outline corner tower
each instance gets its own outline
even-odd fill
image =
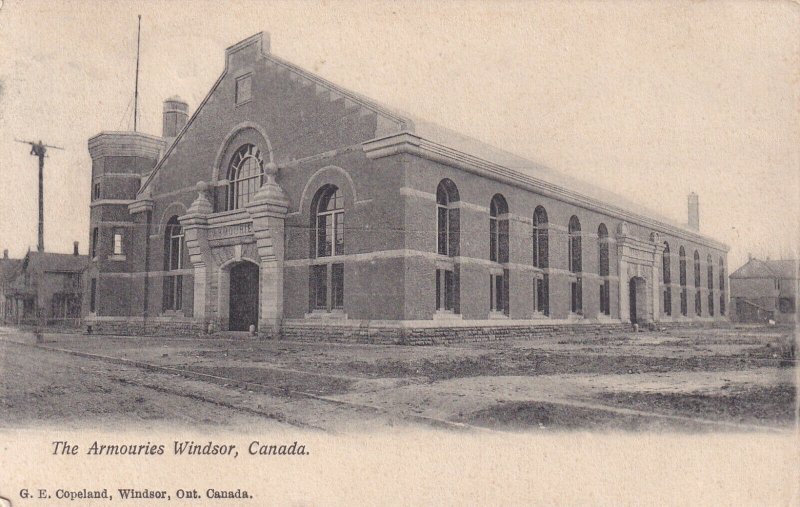
[[[89,266],[87,270],[87,288],[83,307],[87,315],[87,325],[92,325],[93,320],[104,317],[119,317],[136,315],[135,308],[142,308],[141,303],[137,303],[144,293],[141,279],[124,275],[143,271],[146,236],[146,231],[129,212],[128,207],[135,199],[142,180],[151,172],[164,150],[166,142],[163,138],[138,132],[122,132],[103,132],[89,139],[88,147],[92,162],[89,251]]]

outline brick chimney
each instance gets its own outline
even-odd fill
[[[699,197],[696,193],[692,192],[688,195],[688,227],[694,230],[699,231]]]
[[[162,137],[168,140],[174,139],[187,123],[188,117],[188,104],[176,95],[164,101],[163,106],[163,124]]]
[[[78,256],[79,254],[79,243],[78,241],[74,241],[73,244],[73,254],[74,256]]]

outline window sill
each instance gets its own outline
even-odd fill
[[[348,319],[347,314],[342,310],[333,310],[329,311],[325,310],[313,310],[309,313],[307,313],[303,316],[307,319]]]
[[[533,320],[546,320],[550,318],[549,315],[546,314],[542,312],[537,311],[535,312],[534,312],[531,318]]]
[[[507,320],[509,319],[509,316],[504,313],[499,311],[491,310],[488,315],[488,319]]]
[[[454,313],[452,310],[436,310],[433,315],[433,320],[462,320],[462,315]]]
[[[161,313],[160,316],[167,317],[185,317],[184,312],[181,310],[166,310]]]
[[[122,254],[118,255],[110,255],[107,259],[107,260],[114,261],[125,261],[126,259],[126,255]]]

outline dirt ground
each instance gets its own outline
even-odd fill
[[[339,432],[401,424],[428,424],[519,431],[586,430],[597,431],[714,431],[785,430],[793,424],[797,413],[795,368],[786,362],[781,351],[794,330],[745,327],[719,329],[693,329],[656,332],[600,334],[452,346],[393,346],[305,343],[237,338],[222,339],[85,336],[76,334],[45,334],[37,343],[33,334],[0,327],[0,414],[4,424],[56,423],[63,420],[167,423],[177,421],[203,425],[291,424]],[[66,354],[63,350],[139,362],[123,364]],[[144,369],[144,363],[161,369]]]

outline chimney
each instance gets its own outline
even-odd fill
[[[697,194],[693,192],[691,192],[688,197],[688,227],[694,230],[699,231],[699,198]]]
[[[78,241],[74,241],[73,244],[73,254],[74,256],[78,256],[79,254],[79,243]]]
[[[9,253],[8,249],[4,249],[3,252],[3,259],[7,259],[9,258],[8,251]]]
[[[171,97],[164,101],[163,106],[163,125],[162,136],[169,140],[174,139],[187,123],[188,117],[188,104],[176,95]]]

